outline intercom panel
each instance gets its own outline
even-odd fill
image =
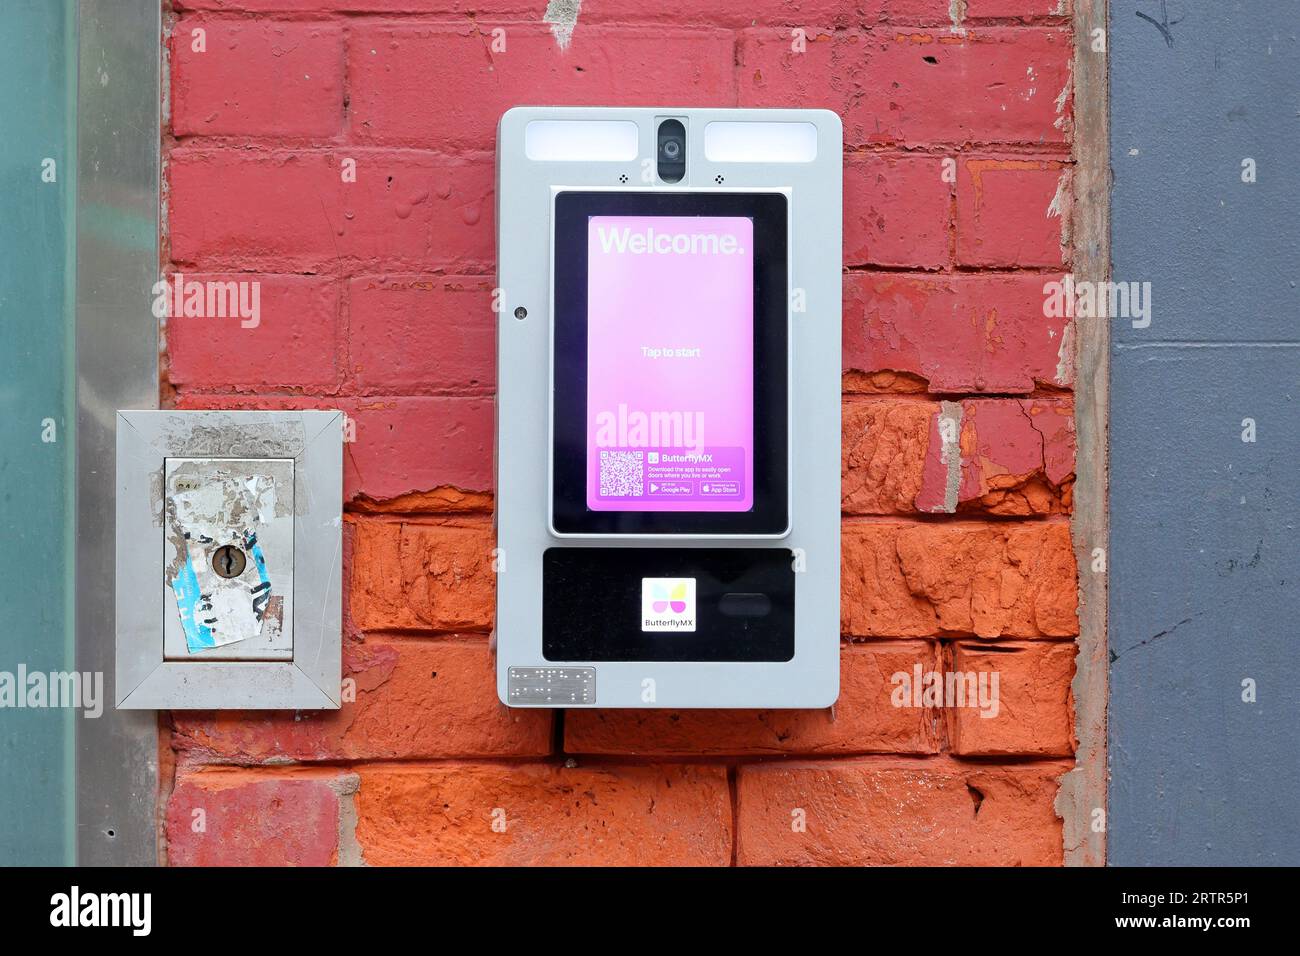
[[[498,360],[496,469],[498,693],[507,705],[554,707],[791,708],[829,706],[838,695],[842,127],[836,114],[821,110],[526,108],[510,109],[500,121],[497,152]]]

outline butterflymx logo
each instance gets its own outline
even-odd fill
[[[696,582],[694,578],[642,578],[641,631],[646,632],[694,632],[696,624]]]

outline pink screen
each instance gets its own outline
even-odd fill
[[[588,222],[587,505],[596,511],[747,511],[753,506],[753,221],[743,217],[592,216]]]

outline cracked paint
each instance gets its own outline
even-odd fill
[[[943,442],[939,461],[946,467],[946,478],[944,490],[944,500],[942,506],[930,510],[954,513],[957,508],[962,477],[961,437],[963,410],[961,402],[944,401],[940,403],[939,422],[939,432]]]
[[[951,32],[961,35],[965,35],[966,31],[963,24],[967,11],[967,0],[950,0],[949,7],[949,15],[951,22]]]

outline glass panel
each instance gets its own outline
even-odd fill
[[[59,678],[74,671],[73,565],[75,496],[74,270],[77,37],[75,0],[7,0],[0,37],[0,189],[5,213],[0,218],[0,561],[0,864],[68,864],[74,862],[74,710],[71,685]]]

